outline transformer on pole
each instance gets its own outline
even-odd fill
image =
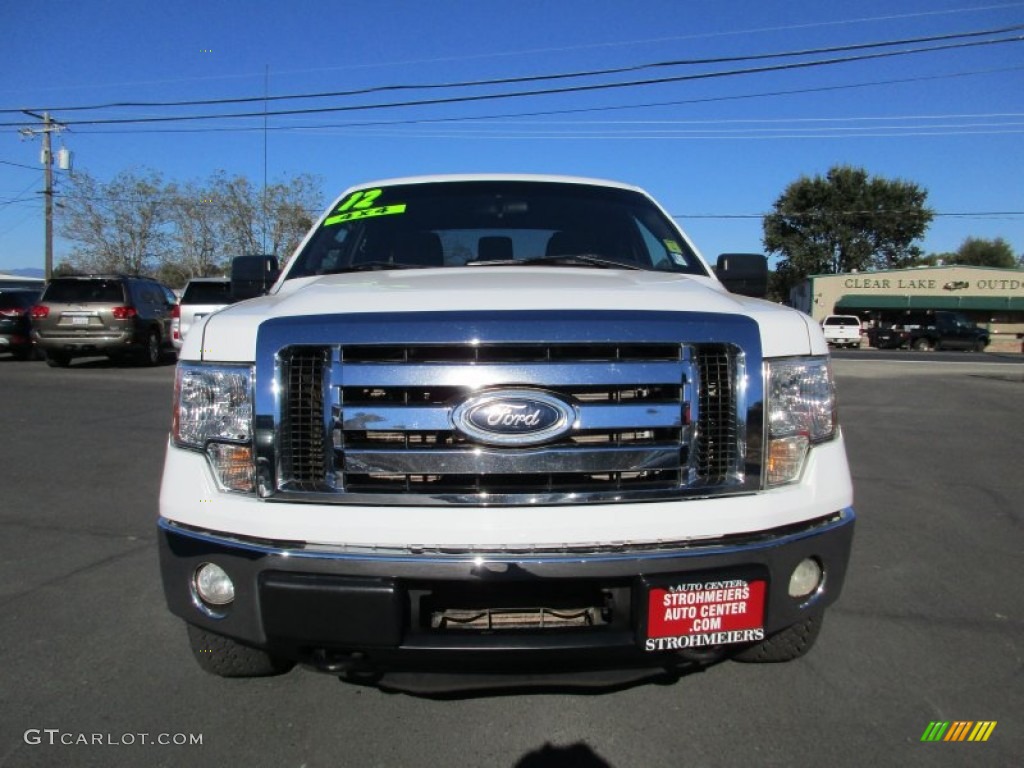
[[[26,137],[33,137],[38,134],[42,134],[43,142],[40,159],[44,169],[45,247],[45,279],[50,280],[53,269],[53,159],[51,135],[65,129],[63,125],[54,121],[47,112],[39,114],[24,109],[25,114],[42,121],[43,125],[37,128],[24,128],[19,132]],[[71,162],[70,152],[62,147],[60,151],[60,169],[69,171]]]

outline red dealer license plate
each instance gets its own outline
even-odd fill
[[[648,621],[645,645],[645,651],[661,651],[713,646],[723,644],[756,642],[764,639],[764,600],[766,583],[762,580],[723,579],[697,582],[685,582],[674,585],[649,587]]]

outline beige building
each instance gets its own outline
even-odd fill
[[[993,343],[991,349],[1021,349],[1018,334],[1024,333],[1024,270],[961,266],[942,266],[872,272],[811,276],[790,292],[790,304],[820,321],[829,314],[857,314],[867,326],[888,322],[899,322],[900,317],[912,311],[933,310],[948,310],[960,312],[968,319],[989,329]]]

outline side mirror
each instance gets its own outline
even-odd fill
[[[760,254],[721,254],[718,258],[715,271],[718,278],[730,292],[750,297],[763,298],[767,295],[768,285],[768,273],[767,258]]]
[[[270,255],[246,255],[237,257],[232,260],[230,287],[232,301],[236,302],[265,294],[276,280],[280,273],[277,257]]]

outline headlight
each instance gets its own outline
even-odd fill
[[[834,387],[829,360],[823,357],[812,357],[767,362],[767,419],[768,443],[766,480],[770,487],[798,480],[811,445],[834,438],[837,428]]]
[[[176,376],[172,432],[173,440],[177,446],[205,451],[222,487],[247,492],[253,489],[252,438],[252,372],[250,367],[179,364]]]

